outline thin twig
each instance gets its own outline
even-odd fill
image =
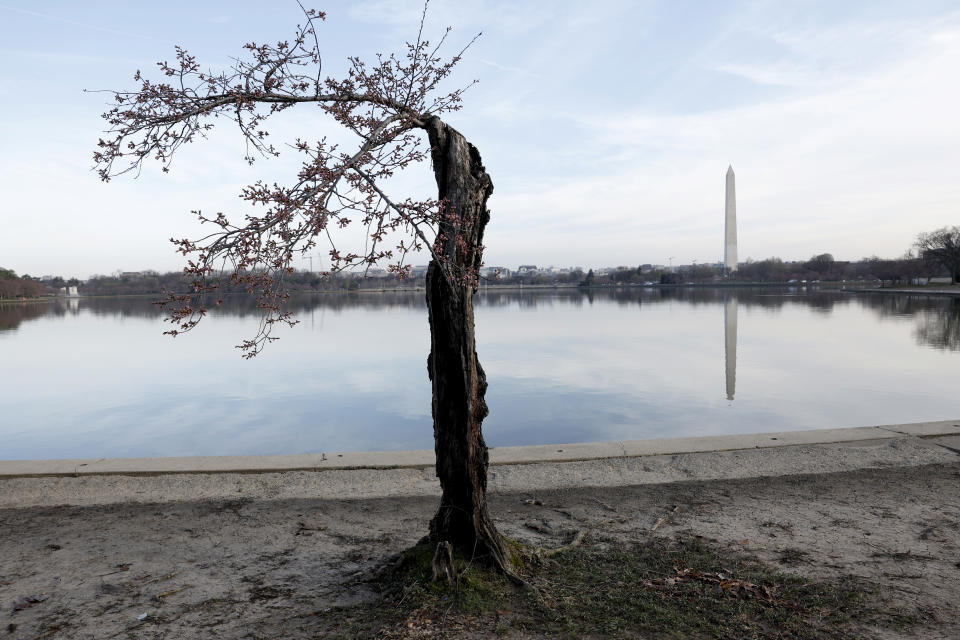
[[[650,530],[655,531],[661,526],[669,522],[672,518],[679,510],[679,506],[674,506],[672,510],[666,515],[659,518]]]

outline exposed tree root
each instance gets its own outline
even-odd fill
[[[551,549],[541,549],[536,552],[537,557],[541,559],[547,559],[561,553],[577,547],[582,543],[585,537],[585,531],[581,529],[577,531],[570,543]]]
[[[448,586],[457,586],[458,578],[453,562],[453,547],[448,541],[443,541],[438,544],[431,564],[433,573],[433,582],[444,580]]]

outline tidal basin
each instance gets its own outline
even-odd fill
[[[960,299],[918,295],[870,295],[832,290],[664,289],[501,291],[479,294],[476,306],[478,353],[488,377],[486,436],[489,446],[562,443],[746,433],[943,420],[957,417],[956,380],[960,378]],[[429,336],[422,292],[321,294],[293,299],[291,306],[301,322],[250,362],[233,346],[253,334],[259,317],[251,301],[232,297],[192,333],[174,339],[164,335],[163,314],[146,298],[98,298],[0,304],[0,362],[4,383],[0,389],[0,459],[32,459],[305,453],[433,448],[429,388],[426,371]]]

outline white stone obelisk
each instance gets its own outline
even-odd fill
[[[736,209],[735,176],[732,166],[728,166],[726,174],[725,226],[725,237],[724,266],[728,273],[736,271],[738,267],[737,246]]]

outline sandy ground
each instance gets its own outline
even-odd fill
[[[434,496],[356,500],[267,498],[0,509],[0,638],[236,638],[323,637],[311,614],[336,605],[358,603],[376,597],[363,577],[386,558],[418,541],[437,503]],[[580,528],[603,537],[640,541],[648,536],[699,535],[739,553],[752,555],[783,570],[818,578],[858,575],[877,584],[903,609],[920,612],[928,622],[914,630],[922,638],[960,638],[960,462],[921,466],[770,478],[680,482],[597,489],[573,489],[492,495],[491,507],[503,533],[533,545],[556,546]],[[651,527],[670,512],[674,515],[651,533]]]

